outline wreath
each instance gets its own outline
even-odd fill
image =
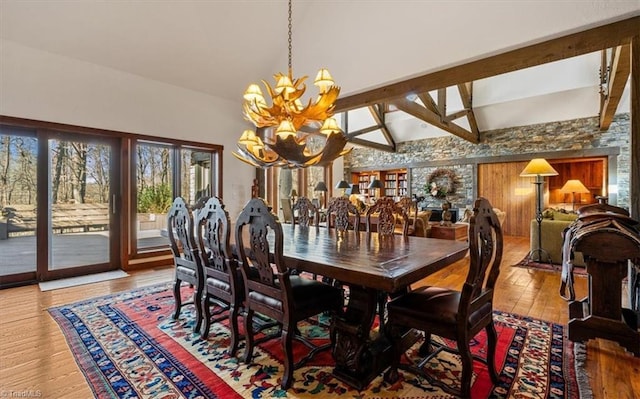
[[[425,187],[425,192],[436,198],[446,198],[447,195],[455,194],[457,187],[459,184],[458,178],[454,170],[438,168],[429,175],[427,184]]]

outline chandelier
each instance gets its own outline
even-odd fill
[[[237,158],[255,167],[264,168],[275,166],[294,168],[303,168],[311,166],[325,166],[337,158],[348,153],[351,149],[344,149],[347,142],[347,137],[338,126],[336,121],[333,117],[335,104],[339,94],[340,88],[336,86],[328,70],[323,68],[319,70],[313,85],[318,86],[319,94],[316,100],[310,99],[306,105],[301,100],[306,88],[304,82],[307,76],[297,79],[292,78],[292,6],[289,0],[288,5],[288,74],[277,73],[273,76],[277,84],[273,89],[268,83],[262,80],[271,100],[271,105],[268,105],[258,84],[250,84],[244,95],[243,112],[245,119],[250,121],[265,135],[264,140],[253,130],[245,130],[238,141],[237,151],[232,153]]]

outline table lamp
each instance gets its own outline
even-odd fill
[[[376,189],[380,190],[385,188],[384,184],[379,180],[377,179],[373,179],[369,185],[368,188],[370,191],[371,194],[372,190]],[[381,193],[379,191],[377,196],[382,197]],[[374,196],[373,196],[374,198],[376,197]]]
[[[345,190],[350,188],[350,185],[345,180],[341,180],[335,187],[337,189],[342,189],[342,195],[344,196],[346,195]]]
[[[572,195],[572,210],[574,210],[575,212],[576,194],[586,194],[590,192],[579,179],[571,179],[566,182],[560,190],[564,194],[571,193]]]

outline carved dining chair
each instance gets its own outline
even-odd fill
[[[396,204],[402,208],[406,213],[408,217],[408,223],[407,234],[412,236],[415,235],[419,224],[422,220],[418,218],[418,210],[417,201],[409,197],[402,197]],[[395,230],[396,234],[402,234],[403,229],[403,225],[401,220],[397,221],[398,223]]]
[[[369,233],[376,232],[381,236],[388,236],[398,233],[406,237],[408,233],[409,222],[407,214],[403,208],[394,202],[393,198],[387,197],[381,197],[366,211],[366,231]]]
[[[399,234],[406,238],[408,234],[408,216],[402,207],[394,202],[393,198],[387,197],[381,197],[367,211],[365,216],[366,230],[369,237],[372,232],[377,232],[380,239],[392,237],[395,234]],[[384,292],[379,292],[377,300],[378,317],[380,329],[384,330],[387,318],[386,313],[386,304],[388,300],[388,294]]]
[[[318,208],[306,197],[300,196],[297,200],[292,209],[294,216],[293,221],[293,225],[297,224],[304,227],[308,227],[314,225],[319,228],[319,220],[320,218]]]
[[[479,197],[475,202],[468,235],[470,251],[470,262],[466,280],[461,291],[430,286],[418,288],[391,300],[387,306],[389,330],[394,342],[393,359],[385,378],[389,383],[398,380],[398,366],[425,377],[432,385],[437,385],[447,392],[464,397],[469,397],[473,368],[473,357],[468,343],[483,329],[487,330],[488,348],[486,359],[491,380],[495,385],[498,381],[498,376],[495,366],[495,356],[497,336],[492,317],[494,289],[499,272],[503,248],[503,236],[499,221],[488,200]],[[439,352],[433,350],[431,335],[433,334],[456,341],[462,364],[460,389],[446,385],[423,370],[424,365]],[[399,364],[404,350],[400,337],[408,328],[424,331],[425,339],[418,352],[422,356],[428,356],[416,365]],[[440,350],[453,351],[448,346],[442,345]]]
[[[173,319],[178,319],[182,307],[189,304],[194,304],[196,311],[196,321],[193,328],[194,332],[197,332],[202,322],[202,313],[200,304],[203,290],[203,276],[201,270],[202,266],[198,247],[194,235],[194,221],[192,212],[181,197],[176,197],[168,213],[168,224],[167,228],[170,246],[174,258],[175,274],[173,292],[175,300],[175,310],[173,314]],[[181,286],[183,282],[188,283],[194,287],[193,301],[183,303],[181,296]]]
[[[284,261],[283,252],[283,234],[281,226],[262,199],[253,197],[247,204],[238,217],[236,224],[236,240],[239,262],[245,283],[245,305],[247,312],[245,317],[246,345],[244,359],[245,363],[251,363],[255,341],[251,326],[255,312],[280,322],[282,326],[281,340],[284,353],[284,375],[281,381],[281,387],[286,390],[290,387],[293,381],[293,370],[306,362],[320,350],[330,348],[330,343],[319,348],[295,333],[297,322],[324,312],[341,313],[343,304],[342,290],[318,281],[291,274],[291,270]],[[292,342],[294,338],[305,343],[311,350],[307,356],[294,364]],[[268,237],[273,234],[273,246],[270,245]],[[257,274],[251,273],[252,266],[257,270]]]
[[[360,213],[354,204],[350,202],[347,197],[336,197],[331,199],[327,209],[327,224],[328,228],[332,228],[338,231],[345,231],[349,229],[352,229],[359,233],[361,220]]]
[[[228,317],[231,332],[230,355],[235,356],[239,341],[238,324],[238,316],[244,300],[244,289],[241,272],[238,268],[236,259],[232,255],[230,239],[230,223],[229,216],[222,201],[216,197],[210,197],[196,213],[196,237],[202,259],[204,285],[201,300],[201,305],[203,316],[203,321],[201,329],[201,338],[207,340],[211,324],[218,322]],[[212,314],[211,306],[215,306],[216,311]],[[211,320],[212,315],[216,318]]]

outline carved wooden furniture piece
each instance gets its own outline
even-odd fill
[[[395,235],[382,238],[376,233],[356,232],[350,229],[336,235],[331,229],[284,229],[283,246],[284,259],[290,267],[328,277],[349,286],[349,298],[345,313],[332,319],[331,333],[333,346],[332,353],[336,363],[333,373],[336,377],[357,389],[363,389],[391,363],[391,341],[384,331],[372,332],[378,300],[381,294],[397,295],[404,292],[412,284],[464,257],[468,247],[465,242]]]
[[[417,201],[409,197],[402,197],[396,204],[404,209],[409,219],[409,223],[407,233],[409,235],[415,235],[419,224],[423,223],[422,219],[418,219],[418,208]],[[400,233],[397,227],[396,229],[396,233]],[[421,227],[422,231],[424,228],[424,224]]]
[[[318,228],[320,219],[319,214],[318,208],[306,197],[299,197],[293,207],[293,224],[298,224],[305,227],[308,227],[315,224]]]
[[[467,240],[467,224],[453,224],[449,226],[435,224],[431,226],[431,237],[434,238],[453,240]]]
[[[365,218],[366,222],[366,231],[370,233],[375,231],[384,236],[395,234],[397,226],[399,234],[406,237],[408,234],[409,222],[407,214],[403,207],[395,203],[393,199],[389,197],[381,197],[367,211]],[[373,217],[374,214],[378,217]],[[373,227],[374,223],[376,227]]]
[[[293,365],[292,340],[303,338],[296,334],[296,322],[324,312],[341,313],[343,305],[343,294],[340,289],[318,281],[291,274],[291,269],[283,257],[283,231],[281,225],[261,198],[253,198],[247,204],[238,217],[236,224],[235,242],[238,253],[238,260],[244,280],[245,292],[245,305],[247,312],[245,318],[246,346],[244,360],[247,364],[251,362],[255,343],[252,325],[254,313],[262,314],[279,322],[282,326],[282,335],[281,339],[284,353],[284,373],[281,383],[283,389],[288,389],[293,381],[293,369],[301,365],[319,350],[329,348],[330,344],[320,347],[315,347],[308,341],[302,340],[306,345],[313,348],[307,357]],[[294,229],[298,232],[308,232],[314,229]],[[256,269],[257,273],[252,272],[252,268]]]
[[[341,232],[351,229],[355,229],[355,231],[359,231],[360,227],[360,213],[353,203],[351,203],[347,197],[336,197],[331,199],[327,209],[327,226]]]
[[[571,250],[581,252],[585,259],[589,282],[589,291],[587,297],[569,302],[569,313],[568,336],[573,341],[585,341],[592,338],[603,338],[617,342],[636,356],[640,356],[640,333],[638,329],[638,318],[632,309],[622,308],[622,281],[626,277],[629,260],[636,264],[640,264],[640,236],[638,222],[619,211],[597,204],[583,211],[571,232]]]
[[[221,200],[216,197],[210,197],[196,213],[196,231],[197,241],[202,259],[204,287],[201,302],[203,317],[203,324],[201,330],[202,339],[208,339],[210,324],[228,317],[231,332],[230,353],[234,357],[238,346],[238,315],[244,299],[244,288],[241,275],[236,262],[232,255],[230,243],[230,225],[229,216]],[[217,311],[212,315],[221,316],[211,320],[211,304],[217,305]]]
[[[502,256],[503,242],[501,226],[489,202],[483,198],[478,198],[474,205],[474,214],[471,218],[469,229],[470,262],[468,275],[462,290],[458,291],[436,287],[422,287],[395,298],[388,305],[388,321],[395,344],[393,362],[385,377],[389,382],[395,382],[399,377],[397,369],[400,365],[400,359],[406,348],[404,341],[414,328],[425,332],[425,340],[418,353],[428,357],[417,365],[403,366],[414,373],[422,375],[431,383],[450,393],[463,397],[469,397],[473,367],[473,360],[469,343],[481,330],[485,329],[488,337],[488,347],[487,361],[491,379],[495,385],[499,380],[495,367],[495,354],[497,337],[492,316],[494,288],[498,276]],[[432,350],[431,334],[440,336],[456,341],[462,364],[461,387],[459,391],[444,384],[436,378],[422,371],[423,366],[438,352]],[[450,350],[443,346],[441,350]]]
[[[170,243],[170,247],[174,258],[175,272],[175,278],[173,290],[173,294],[175,299],[175,310],[173,316],[174,319],[178,319],[182,306],[193,303],[196,309],[196,321],[194,325],[194,332],[197,332],[202,322],[202,312],[200,304],[203,290],[203,276],[200,271],[202,267],[199,249],[196,243],[194,235],[194,219],[191,211],[181,197],[176,197],[168,213],[168,226],[167,230]],[[195,287],[194,292],[193,302],[182,303],[180,289],[182,282],[187,282]]]

